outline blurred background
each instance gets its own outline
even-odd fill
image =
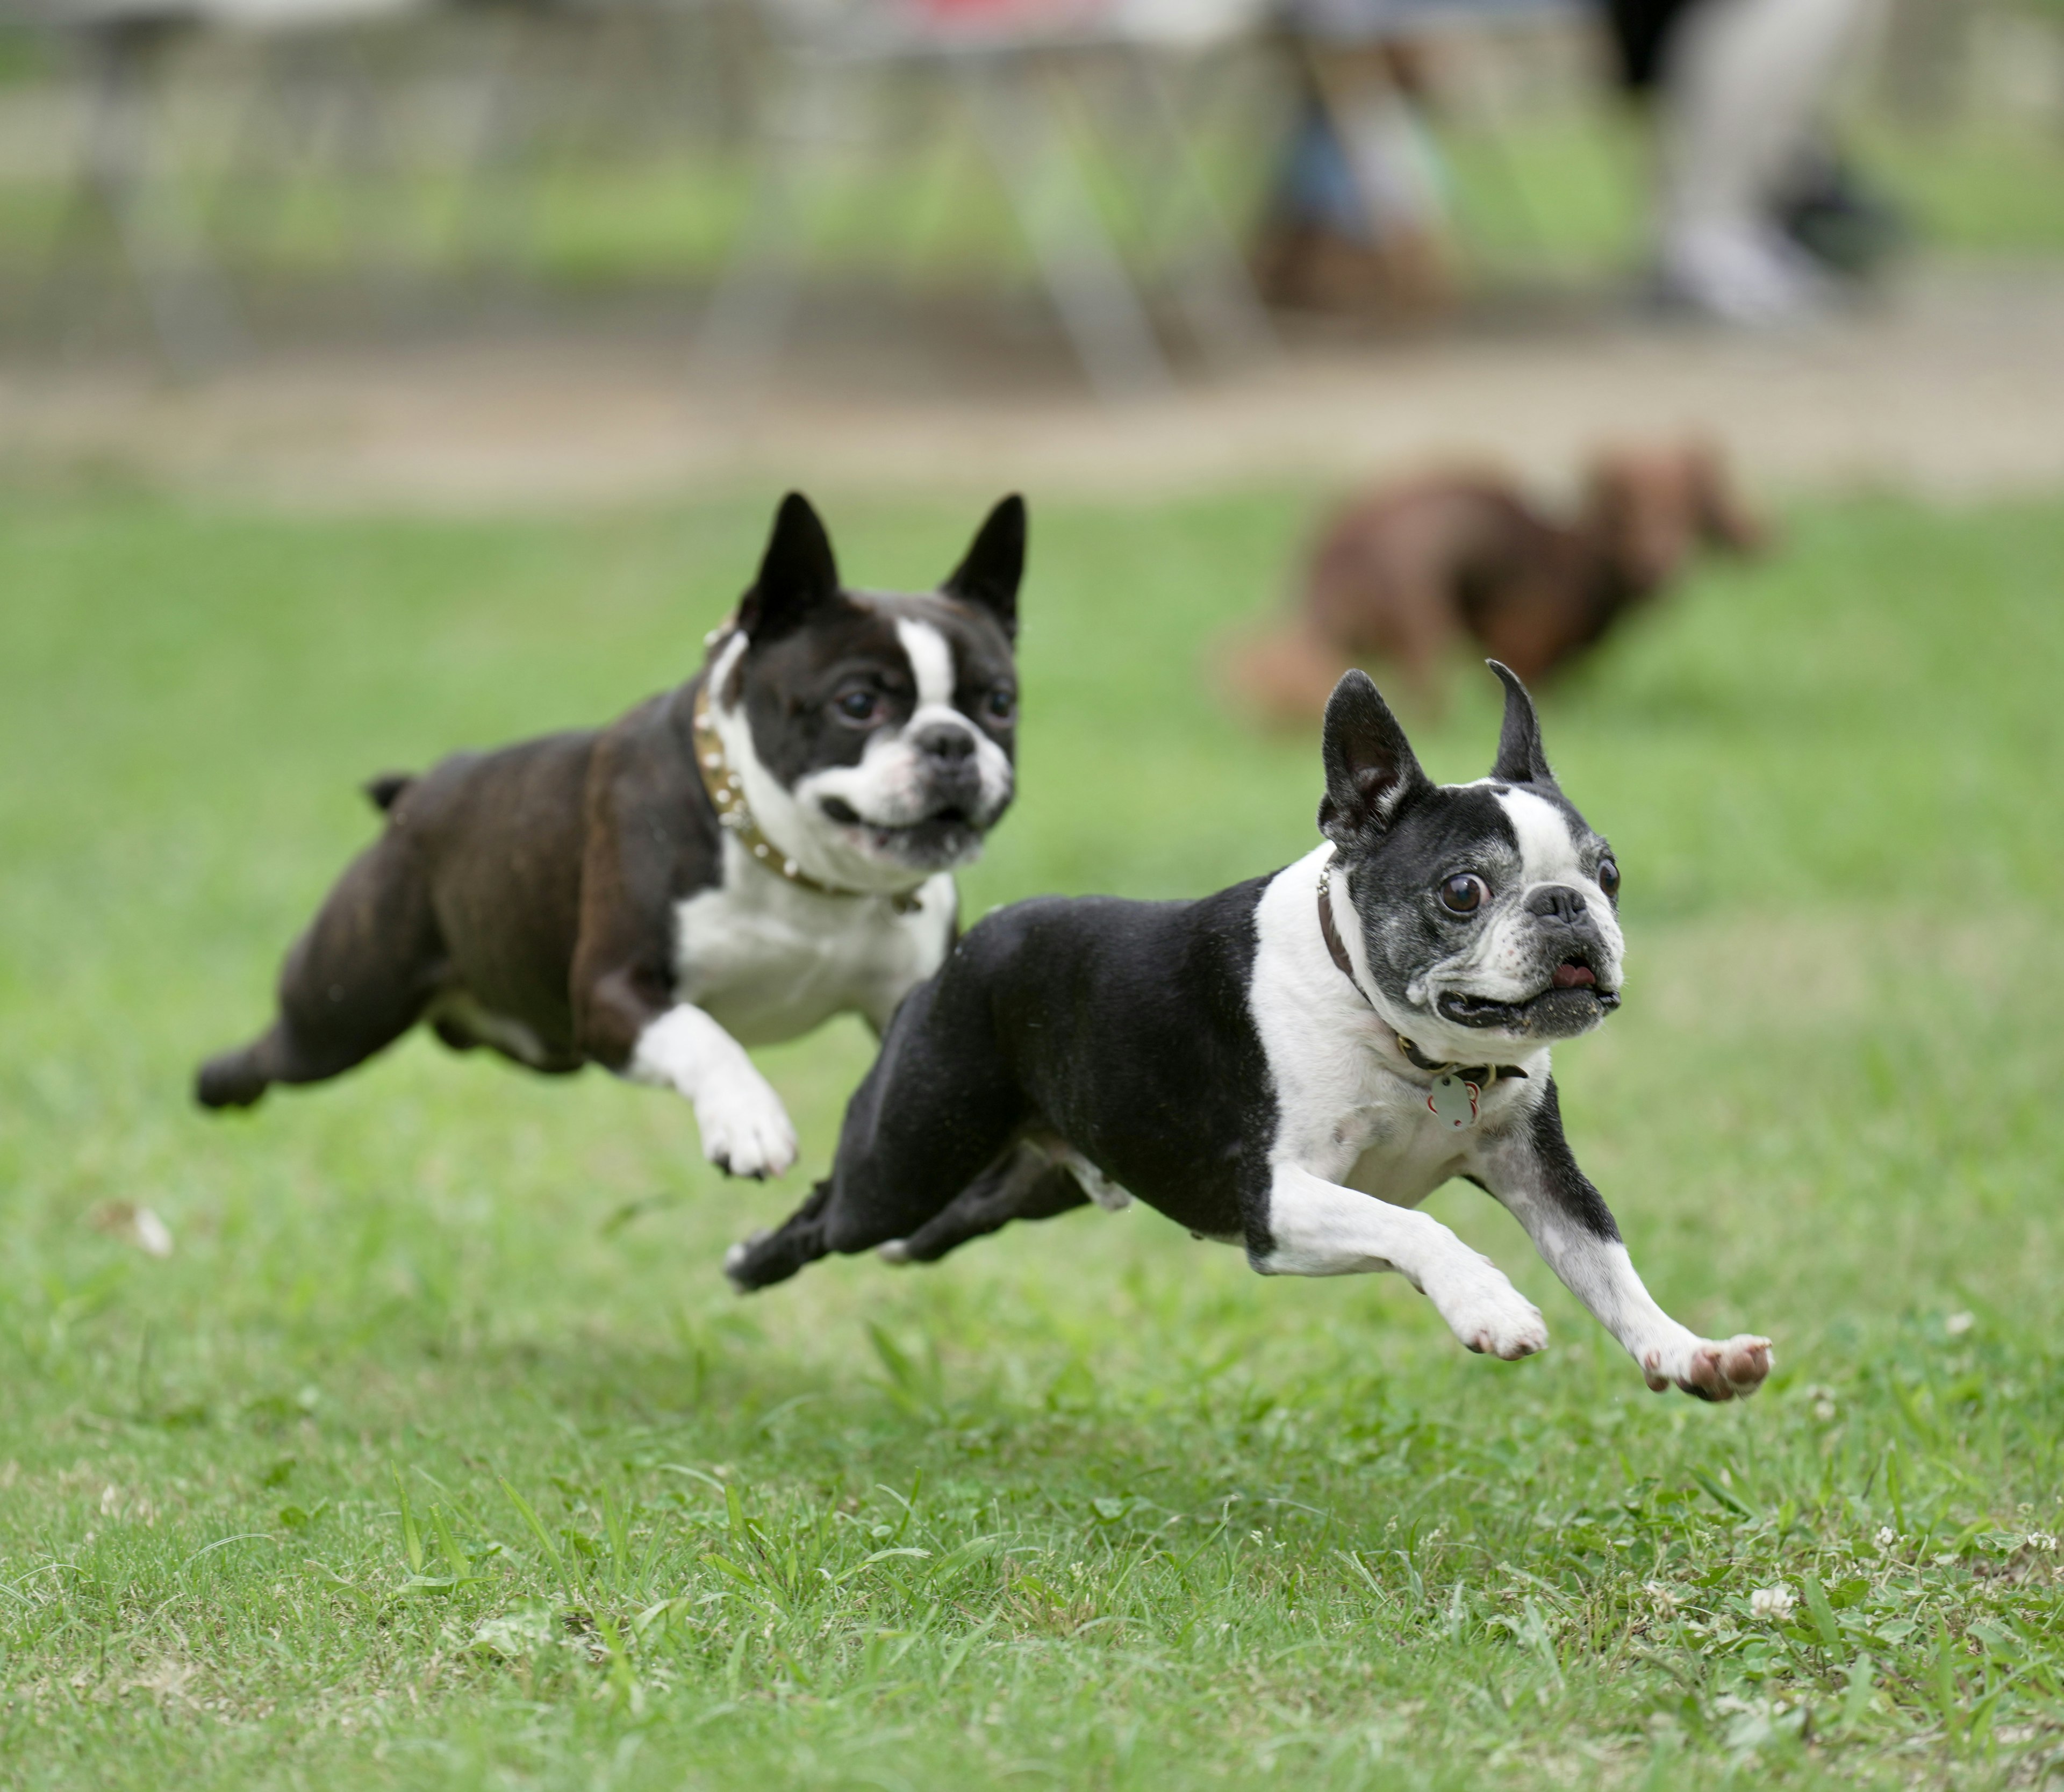
[[[2058,1785],[2064,1664],[2064,1234],[2058,1228],[2064,751],[2064,2],[2042,0],[0,0],[0,1778],[24,1786],[694,1786],[1252,1785],[1279,1761],[1304,1786],[1765,1783],[1827,1783],[1802,1754],[1942,1786]],[[1780,1367],[1746,1408],[1657,1400],[1490,1202],[1453,1184],[1428,1205],[1542,1303],[1556,1348],[1512,1367],[1469,1358],[1399,1277],[1270,1283],[1142,1210],[1020,1228],[927,1273],[851,1259],[741,1303],[716,1265],[821,1174],[874,1041],[853,1017],[757,1056],[799,1126],[802,1162],[776,1184],[731,1182],[706,1164],[687,1104],[599,1074],[545,1081],[414,1037],[345,1079],[224,1119],[191,1104],[195,1061],[255,1025],[282,951],[377,824],[360,782],[462,748],[603,722],[695,670],[792,486],[818,501],[853,584],[933,586],[1002,490],[1030,498],[1019,801],[961,884],[965,916],[1042,891],[1191,896],[1284,864],[1315,845],[1316,703],[1348,658],[1369,662],[1437,778],[1479,776],[1498,735],[1493,649],[1536,680],[1554,765],[1626,872],[1627,1008],[1555,1063],[1570,1132],[1665,1306],[1711,1335],[1767,1330]],[[662,1598],[707,1616],[603,1669],[542,1644],[537,1668],[466,1667],[473,1624],[558,1593],[538,1544],[598,1588],[630,1542]],[[788,1550],[781,1629],[715,1565],[750,1510]],[[471,1552],[443,1582],[395,1497],[416,1472]],[[1772,1582],[1839,1607],[1773,1629]]]
[[[14,461],[306,497],[474,504],[668,497],[714,478],[1146,489],[1368,474],[1463,450],[1562,480],[1601,435],[1696,424],[1735,450],[1753,482],[1895,478],[1964,491],[2048,482],[2064,471],[2064,6],[2044,0],[0,0],[0,451]]]

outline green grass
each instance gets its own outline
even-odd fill
[[[927,1272],[839,1262],[749,1303],[721,1286],[721,1245],[783,1213],[820,1170],[867,1044],[851,1025],[764,1056],[805,1138],[805,1164],[780,1186],[728,1186],[703,1167],[686,1105],[595,1075],[550,1082],[414,1041],[339,1084],[222,1122],[186,1105],[191,1062],[259,1022],[276,954],[373,822],[354,781],[451,747],[606,716],[685,673],[752,560],[764,503],[576,523],[301,522],[88,497],[0,505],[0,1785],[596,1787],[2042,1784],[2064,1763],[2059,1426],[2064,1413],[2059,1049],[2063,505],[1945,517],[1877,501],[1803,513],[1778,558],[1703,577],[1546,701],[1550,752],[1624,866],[1632,981],[1626,1010],[1558,1058],[1570,1132],[1662,1300],[1691,1324],[1773,1334],[1780,1371],[1739,1407],[1655,1397],[1490,1203],[1457,1186],[1430,1203],[1543,1305],[1555,1346],[1516,1366],[1470,1358],[1396,1279],[1268,1282],[1141,1209],[1018,1229]],[[1312,742],[1256,740],[1214,710],[1195,674],[1205,637],[1276,589],[1304,505],[1266,495],[1135,512],[1038,507],[1027,610],[1023,799],[966,886],[970,910],[1048,888],[1200,892],[1304,851],[1318,789]],[[867,582],[928,582],[952,562],[972,509],[831,505],[847,568]],[[1437,775],[1475,775],[1495,733],[1490,680],[1462,670],[1448,717],[1417,732]],[[178,1247],[160,1262],[88,1223],[115,1201],[161,1214]],[[1780,1585],[1797,1597],[1788,1619],[1751,1605]]]

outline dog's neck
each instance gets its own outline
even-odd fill
[[[1333,912],[1330,880],[1334,861],[1331,856],[1321,864],[1316,888],[1316,908],[1320,930],[1332,960],[1363,1001],[1381,1018],[1400,1055],[1415,1069],[1437,1077],[1452,1076],[1483,1088],[1502,1076],[1525,1080],[1528,1073],[1514,1066],[1488,1063],[1469,1065],[1435,1060],[1425,1054],[1412,1040],[1393,1025],[1365,989],[1357,972]]]

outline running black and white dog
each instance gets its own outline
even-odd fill
[[[1012,650],[1026,541],[1025,507],[1014,495],[994,508],[959,568],[932,594],[845,590],[821,522],[804,498],[791,493],[780,506],[758,576],[690,683],[648,701],[607,729],[547,736],[368,786],[387,824],[380,838],[349,868],[284,963],[272,1028],[200,1068],[196,1096],[210,1108],[251,1105],[273,1083],[315,1082],[354,1067],[424,1019],[455,1049],[486,1045],[538,1071],[570,1072],[594,1061],[631,1079],[673,1087],[693,1102],[707,1157],[733,1175],[779,1175],[794,1162],[797,1141],[780,1101],[743,1048],[799,1036],[836,1013],[857,1011],[881,1031],[909,990],[940,968],[957,928],[953,868],[970,863],[1013,798],[1017,691]]]
[[[1422,1291],[1468,1347],[1513,1359],[1544,1347],[1543,1318],[1496,1267],[1416,1206],[1451,1177],[1473,1181],[1514,1213],[1550,1266],[1633,1356],[1650,1384],[1721,1401],[1754,1391],[1770,1371],[1772,1346],[1760,1336],[1705,1340],[1667,1316],[1644,1288],[1610,1213],[1564,1140],[1549,1045],[1590,1030],[1619,1004],[1623,953],[1614,855],[1558,789],[1544,755],[1533,704],[1517,678],[1493,662],[1506,688],[1506,720],[1492,775],[1466,786],[1433,785],[1373,683],[1358,670],[1340,679],[1325,713],[1321,848],[1285,870],[1192,903],[1041,899],[997,911],[961,939],[939,976],[904,1003],[847,1114],[832,1175],[781,1228],[732,1248],[725,1269],[741,1290],[775,1283],[824,1254],[877,1249],[894,1262],[928,1261],[1010,1220],[1139,1198],[1199,1236],[1242,1244],[1260,1273],[1326,1275],[1397,1270]]]

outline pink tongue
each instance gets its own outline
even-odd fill
[[[1595,985],[1597,979],[1590,967],[1572,962],[1566,962],[1557,968],[1552,980],[1553,988],[1565,989]]]

